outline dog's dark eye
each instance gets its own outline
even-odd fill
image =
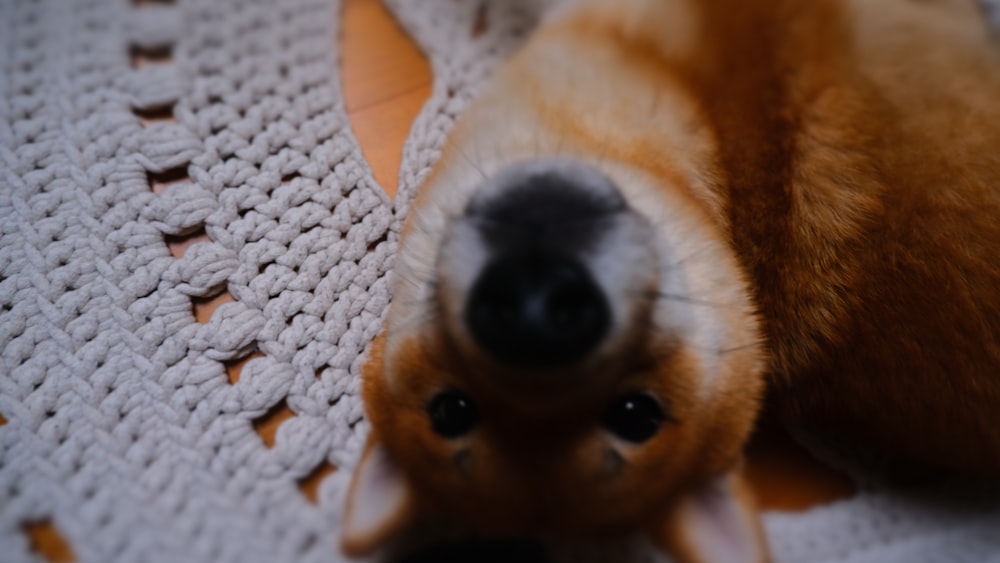
[[[469,432],[478,423],[478,413],[476,407],[468,397],[457,391],[444,391],[433,397],[428,405],[427,409],[434,432],[445,438],[457,438]]]
[[[666,417],[659,403],[653,398],[647,394],[635,393],[622,396],[611,403],[604,415],[602,422],[604,427],[623,440],[634,443],[641,443],[651,438],[656,432]]]

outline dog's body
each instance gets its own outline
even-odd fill
[[[764,557],[735,467],[765,395],[778,416],[847,432],[921,463],[1000,474],[1000,50],[973,0],[598,0],[573,3],[550,18],[459,121],[436,169],[416,199],[397,263],[393,306],[365,373],[364,394],[373,434],[349,501],[345,548],[364,552],[419,515],[455,520],[482,534],[560,536],[642,530],[685,561]],[[721,520],[723,545],[709,537]]]

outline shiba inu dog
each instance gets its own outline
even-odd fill
[[[395,266],[393,304],[364,371],[363,394],[372,433],[348,495],[342,541],[346,553],[367,554],[420,520],[444,520],[484,536],[562,538],[641,534],[679,561],[762,561],[768,557],[753,504],[740,475],[741,451],[763,404],[783,419],[828,426],[917,462],[984,473],[1000,471],[1000,48],[973,0],[583,0],[557,9],[456,124],[437,166],[416,198]]]

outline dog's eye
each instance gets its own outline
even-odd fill
[[[457,391],[444,391],[432,398],[427,408],[434,432],[445,438],[456,438],[469,432],[478,423],[478,412],[472,401],[465,395]]]
[[[622,396],[611,403],[604,415],[602,421],[604,427],[623,440],[634,443],[641,443],[652,437],[666,418],[660,404],[653,398],[647,394],[635,393]]]

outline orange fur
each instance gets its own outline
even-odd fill
[[[554,16],[504,68],[458,123],[405,228],[390,316],[365,371],[364,398],[376,442],[384,444],[409,477],[425,512],[460,519],[467,528],[485,533],[571,535],[623,532],[650,527],[687,489],[735,468],[767,387],[769,404],[781,417],[835,428],[924,463],[996,474],[1000,467],[1000,50],[971,1],[947,0],[633,0],[612,4],[584,0]],[[482,178],[513,162],[557,154],[593,163],[620,187],[633,207],[646,214],[681,257],[676,264],[689,283],[691,304],[676,306],[692,317],[692,336],[639,331],[627,356],[592,367],[620,375],[590,386],[546,413],[498,398],[488,374],[504,369],[466,352],[446,328],[431,287],[442,237]],[[602,473],[608,446],[596,425],[604,399],[629,389],[654,389],[678,420],[648,445],[627,452],[624,473],[613,478]],[[429,429],[424,409],[429,396],[444,387],[460,388],[479,401],[485,428],[475,436],[447,443]],[[699,346],[710,335],[723,341],[715,350]]]

